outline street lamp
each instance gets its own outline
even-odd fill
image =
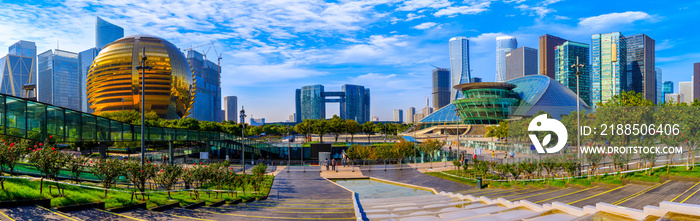
[[[243,105],[240,112],[240,119],[242,127],[241,148],[241,160],[243,171],[244,175],[245,173],[245,137],[244,133],[245,129],[245,116],[246,118],[244,107]]]
[[[461,117],[459,115],[459,109],[455,109],[456,113],[457,117],[458,115],[457,128],[457,136],[458,134],[457,141],[457,157],[460,161],[461,160],[460,155],[460,138],[461,134],[459,128],[461,120]]]
[[[580,96],[579,81],[580,73],[581,75],[579,68],[581,68],[585,66],[584,64],[580,64],[579,62],[579,58],[577,55],[576,64],[575,64],[570,67],[575,67],[576,69],[576,78],[577,108],[577,154],[579,158],[579,160],[582,160],[582,158],[580,150]]]
[[[145,70],[147,69],[151,71],[152,67],[146,65],[147,57],[145,53],[145,47],[143,47],[141,62],[141,65],[136,67],[138,70],[142,70],[141,83],[141,166],[144,166],[145,162]]]

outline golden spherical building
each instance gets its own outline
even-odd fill
[[[136,69],[139,65],[144,46],[147,58],[146,65],[151,67],[151,70],[146,70],[145,79],[145,111],[155,111],[161,118],[170,119],[179,119],[188,116],[194,100],[194,90],[193,73],[184,55],[175,45],[161,38],[145,35],[134,35],[119,39],[105,46],[94,60],[88,73],[86,89],[88,101],[91,109],[97,114],[108,112],[126,110],[141,110],[141,70]]]

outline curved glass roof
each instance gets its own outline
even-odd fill
[[[451,104],[446,105],[442,108],[436,111],[435,112],[419,121],[421,123],[455,123],[461,120],[457,114],[455,105],[453,103],[449,103]]]
[[[563,115],[567,115],[576,110],[576,101],[577,97],[576,93],[560,83],[544,75],[530,75],[518,78],[506,82],[518,85],[513,91],[517,93],[522,99],[519,105],[512,115],[521,116],[531,116],[535,114],[539,111],[544,111],[556,118],[559,118]],[[582,100],[580,100],[582,111],[590,111],[590,107]]]

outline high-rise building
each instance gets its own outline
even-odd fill
[[[288,122],[295,122],[296,118],[295,113],[294,113],[290,115],[289,116]]]
[[[121,27],[108,22],[99,17],[96,17],[96,33],[95,37],[96,47],[98,51],[108,44],[120,38],[124,37],[124,29]]]
[[[555,80],[555,47],[562,44],[568,40],[547,34],[546,34],[539,37],[539,71],[540,75],[545,75]]]
[[[689,81],[687,82],[679,82],[679,94],[684,98],[679,101],[689,104],[692,103],[694,99],[692,98],[693,92],[693,81]]]
[[[579,86],[580,90],[579,95],[583,101],[590,105],[591,103],[590,95],[591,91],[590,84],[591,86],[589,67],[590,69],[589,60],[589,44],[567,41],[562,44],[555,47],[555,77],[554,79],[575,92],[577,91],[576,72],[577,68],[571,66],[578,64],[585,65],[577,69],[580,71],[579,80]]]
[[[693,84],[693,100],[696,99],[700,99],[700,62],[696,63],[694,63]]]
[[[501,82],[505,81],[506,77],[506,59],[505,54],[508,52],[517,48],[517,41],[515,37],[509,36],[501,36],[496,38],[497,47],[496,52],[497,63],[495,81],[497,82]]]
[[[425,107],[422,109],[422,113],[424,117],[429,115],[432,114],[434,109],[431,107]]]
[[[260,126],[265,124],[265,118],[252,118],[251,116],[250,121],[250,125],[255,126]]]
[[[406,118],[406,122],[410,124],[414,123],[415,121],[414,116],[415,118],[415,108],[413,107],[409,107],[407,111]]]
[[[373,116],[371,120],[371,121],[376,122],[378,122],[379,121],[379,117],[377,116]]]
[[[74,110],[81,110],[82,103],[80,93],[81,93],[80,82],[79,57],[77,53],[57,49],[55,50],[49,50],[38,55],[37,96],[38,101]]]
[[[87,77],[93,60],[97,57],[99,50],[96,48],[91,48],[81,52],[78,54],[79,64],[80,88],[81,106],[80,111],[88,113],[93,113],[93,110],[89,108],[89,104],[88,104],[86,84],[87,84]]]
[[[627,47],[627,90],[642,93],[644,98],[656,103],[656,89],[655,62],[655,40],[644,34],[638,34],[632,36],[626,37]]]
[[[36,93],[25,91],[23,87],[25,85],[36,84],[36,78],[34,74],[35,59],[31,57],[20,56],[8,54],[0,59],[0,71],[2,71],[2,75],[0,79],[0,93],[26,98],[34,98]]]
[[[592,82],[591,91],[591,102],[595,108],[598,102],[605,102],[614,96],[619,94],[623,91],[627,91],[627,43],[625,37],[619,32],[604,34],[596,34],[592,35],[591,56],[591,78]]]
[[[536,75],[538,71],[537,67],[538,63],[537,60],[538,58],[537,49],[526,47],[520,47],[505,53],[505,81],[521,77],[528,75]]]
[[[37,50],[35,42],[21,40],[9,46],[8,54],[11,55],[21,56],[26,57],[34,58],[35,59],[37,55]]]
[[[438,109],[450,103],[450,85],[451,87],[450,78],[450,73],[449,69],[441,68],[437,68],[432,71],[432,79],[433,87],[432,91],[433,99],[433,107]]]
[[[417,113],[419,114],[415,114],[414,117],[414,123],[417,123],[425,117],[425,115],[421,113]]]
[[[194,50],[189,50],[187,53],[187,59],[191,66],[194,76],[196,84],[196,96],[189,117],[202,121],[212,121],[217,122],[221,121],[218,116],[218,111],[221,110],[221,91],[220,74],[221,68],[215,63],[205,59],[202,54]]]
[[[296,108],[297,122],[301,122],[306,119],[326,119],[326,103],[340,103],[340,117],[344,119],[351,119],[361,123],[369,121],[370,117],[370,89],[363,86],[346,84],[342,86],[342,91],[332,92],[325,91],[323,85],[314,85],[306,86],[296,90]]]
[[[664,100],[666,94],[672,94],[674,91],[674,85],[672,81],[664,81],[663,84],[663,88]]]
[[[451,78],[450,97],[450,101],[464,97],[460,92],[454,89],[454,86],[465,83],[470,83],[471,77],[470,73],[469,54],[469,40],[465,37],[454,37],[449,40],[449,49]]]
[[[403,110],[399,109],[394,109],[393,114],[393,121],[395,122],[399,122],[403,123],[404,122],[403,117]]]
[[[219,120],[220,118],[222,122],[225,118],[225,111],[224,110],[220,110],[220,114],[219,117],[220,115]]]
[[[670,94],[665,94],[665,96],[664,100],[668,102],[672,102],[677,103],[684,102],[682,101],[686,98],[682,95],[684,94],[676,93],[668,93]]]
[[[471,79],[471,83],[475,83],[482,82],[482,78],[478,77],[472,77]]]
[[[662,69],[660,68],[656,68],[655,71],[655,77],[656,77],[655,81],[656,85],[655,86],[656,102],[657,104],[665,102],[664,101],[664,96],[662,78]]]
[[[225,97],[224,98],[224,103],[225,119],[226,121],[230,121],[239,122],[238,118],[237,117],[238,114],[237,109],[237,97],[235,96],[227,96]]]

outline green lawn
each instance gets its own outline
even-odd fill
[[[61,185],[61,188],[66,190],[63,197],[58,196],[56,189],[52,189],[53,195],[49,194],[49,187],[46,185],[55,186],[55,183],[44,182],[44,190],[43,194],[39,194],[39,190],[40,182],[23,179],[5,179],[5,191],[0,190],[0,200],[42,199],[51,199],[51,206],[55,207],[72,205],[105,201],[105,208],[112,208],[126,206],[144,202],[145,201],[134,199],[132,202],[131,193],[112,191],[108,191],[108,195],[105,199],[103,190],[67,185]],[[189,194],[192,192],[171,192],[173,200],[169,200],[167,193],[154,193],[150,194],[150,199],[146,202],[149,208],[170,203],[177,202],[184,206],[195,202],[204,201],[208,204],[224,199],[228,200],[243,199],[249,199],[258,196],[268,195],[274,176],[266,176],[266,185],[263,185],[261,193],[254,195],[250,193],[234,195],[224,194],[217,197],[215,193],[208,194],[204,192],[200,192],[199,199],[194,199],[194,194]],[[248,192],[253,188],[247,188]],[[112,188],[117,189],[126,190],[121,188]]]

